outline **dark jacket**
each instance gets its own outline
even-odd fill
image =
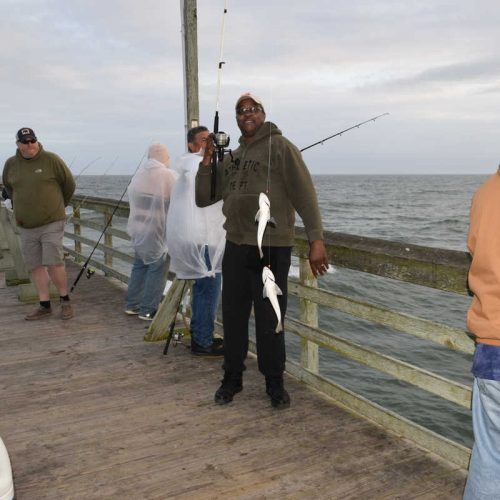
[[[56,221],[66,219],[65,208],[69,203],[75,189],[75,182],[70,171],[62,159],[55,154],[44,150],[40,143],[40,150],[35,157],[26,160],[17,149],[16,155],[6,161],[3,172],[3,183],[13,202],[14,214],[18,225],[25,228],[35,228]]]
[[[323,239],[322,224],[316,194],[310,174],[303,160],[300,152],[281,132],[272,122],[265,122],[249,144],[245,144],[240,137],[240,146],[231,155],[226,155],[222,165],[218,168],[217,191],[216,200],[210,200],[210,169],[200,164],[196,179],[196,202],[199,207],[207,206],[221,199],[223,200],[223,212],[225,216],[226,239],[237,244],[256,245],[256,233],[255,216],[258,210],[259,193],[263,192],[267,194],[271,204],[271,215],[276,221],[276,228],[268,226],[264,239],[272,246],[292,246],[294,238],[295,210],[301,216],[309,241]]]

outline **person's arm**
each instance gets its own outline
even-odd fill
[[[207,138],[204,154],[196,175],[195,188],[195,202],[198,207],[205,207],[215,203],[221,199],[220,188],[220,182],[221,178],[220,171],[221,170],[220,165],[217,173],[216,198],[212,200],[211,193],[211,167],[213,160],[214,150],[215,152],[214,137],[211,133]]]
[[[469,229],[467,239],[467,246],[469,251],[472,256],[475,251],[477,236],[477,214],[475,217],[475,211],[476,207],[474,202],[475,198],[474,194],[471,204],[470,212],[469,217]]]
[[[328,258],[326,248],[323,240],[316,240],[308,242],[310,246],[309,257],[309,261],[312,273],[316,278],[320,275],[324,275],[327,271],[329,266],[328,262]]]
[[[66,165],[64,161],[58,156],[54,154],[53,157],[56,164],[56,168],[58,172],[59,182],[64,201],[64,205],[68,206],[72,196],[73,196],[76,186],[74,178],[70,170]]]
[[[315,277],[326,273],[329,266],[327,252],[324,244],[322,224],[316,192],[309,172],[297,148],[287,141],[283,145],[283,171],[286,181],[288,193],[293,206],[303,221],[310,245],[309,258],[310,267]]]
[[[12,193],[12,188],[9,181],[8,176],[8,172],[9,168],[8,166],[8,162],[6,162],[4,166],[3,172],[2,175],[2,182],[7,193],[10,199],[12,199],[13,191]]]

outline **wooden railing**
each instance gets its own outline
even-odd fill
[[[300,336],[303,348],[300,364],[287,363],[287,371],[356,412],[395,432],[412,440],[464,468],[468,465],[470,454],[469,449],[406,419],[350,391],[321,375],[317,353],[318,345],[330,349],[341,355],[466,408],[470,408],[471,391],[469,387],[370,349],[318,328],[317,305],[323,305],[382,326],[427,340],[453,350],[470,354],[474,353],[474,344],[467,331],[395,311],[318,288],[305,262],[308,254],[308,246],[303,230],[298,230],[295,250],[301,261],[301,277],[299,281],[290,280],[288,292],[299,297],[303,305],[299,320],[287,319],[287,330]],[[326,233],[325,240],[330,260],[334,265],[397,280],[464,295],[468,294],[467,279],[470,257],[468,253],[413,245],[338,233]]]
[[[78,262],[86,260],[96,245],[96,251],[89,261],[89,265],[104,272],[108,276],[113,277],[127,284],[129,275],[125,270],[130,266],[133,260],[129,236],[124,229],[129,212],[128,202],[103,198],[75,195],[72,199],[73,214],[67,218],[65,237],[74,241],[74,248],[65,246],[65,250]],[[92,231],[92,235],[84,235],[85,228]],[[119,240],[119,247],[114,243],[115,239]],[[121,228],[114,225],[121,222]],[[87,251],[82,251],[83,246],[87,247]],[[101,252],[102,257],[98,258]],[[69,231],[72,226],[73,231]]]
[[[289,279],[289,294],[298,297],[300,306],[297,318],[286,317],[286,330],[300,338],[300,361],[287,361],[287,372],[334,399],[343,406],[414,442],[463,468],[467,467],[470,455],[469,449],[363,397],[324,376],[318,350],[324,348],[465,408],[470,408],[471,391],[469,387],[360,344],[319,328],[319,307],[327,307],[393,330],[414,336],[459,352],[473,354],[474,343],[465,330],[414,316],[320,288],[308,265],[308,244],[303,230],[298,227],[294,253],[299,260],[299,279]],[[467,294],[467,273],[470,261],[468,253],[419,246],[338,233],[326,233],[325,239],[330,261],[336,266],[458,294]],[[75,196],[72,201],[74,212],[68,221],[65,237],[74,241],[74,248],[65,248],[78,262],[86,259],[116,206],[117,200]],[[111,224],[106,230],[104,241],[97,245],[100,255],[92,257],[90,264],[105,273],[126,283],[128,279],[126,268],[132,261],[129,238],[124,230],[129,204],[121,201]],[[165,337],[150,335],[148,340],[160,340]],[[215,328],[221,332],[223,327],[218,323]]]

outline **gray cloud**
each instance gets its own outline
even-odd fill
[[[227,17],[220,105],[221,124],[235,143],[238,134],[233,115],[233,102],[242,91],[253,90],[264,98],[269,117],[300,147],[387,110],[391,116],[309,151],[306,158],[313,172],[436,172],[477,171],[478,163],[485,172],[498,163],[498,131],[496,111],[500,104],[500,61],[498,57],[500,5],[493,1],[440,0],[408,1],[378,0],[252,1],[252,5],[230,0]],[[182,74],[180,8],[179,0],[73,0],[67,3],[60,0],[2,0],[0,59],[0,93],[0,155],[5,159],[14,152],[13,135],[19,126],[33,126],[47,147],[69,160],[76,157],[75,171],[100,155],[103,159],[91,173],[96,173],[119,155],[114,173],[132,171],[150,141],[165,141],[174,156],[184,151],[183,79]],[[198,30],[201,121],[211,126],[215,105],[223,0],[198,0]]]

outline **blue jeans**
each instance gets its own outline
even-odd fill
[[[475,441],[473,447],[466,487],[464,493],[464,500],[487,500],[500,499],[500,381],[483,379],[476,377],[474,381],[472,404],[472,413],[474,436]]]
[[[170,258],[166,254],[156,262],[150,264],[146,264],[136,255],[134,260],[130,278],[128,282],[128,289],[125,302],[126,309],[137,311],[140,315],[153,314],[157,311],[160,302],[166,285]]]
[[[191,330],[192,338],[195,343],[203,347],[209,347],[213,342],[214,323],[216,318],[216,314],[221,291],[221,273],[216,273],[214,277],[207,277],[194,280],[192,291],[192,307]],[[208,253],[208,247],[205,250],[205,260],[209,270],[211,270],[211,265]]]

